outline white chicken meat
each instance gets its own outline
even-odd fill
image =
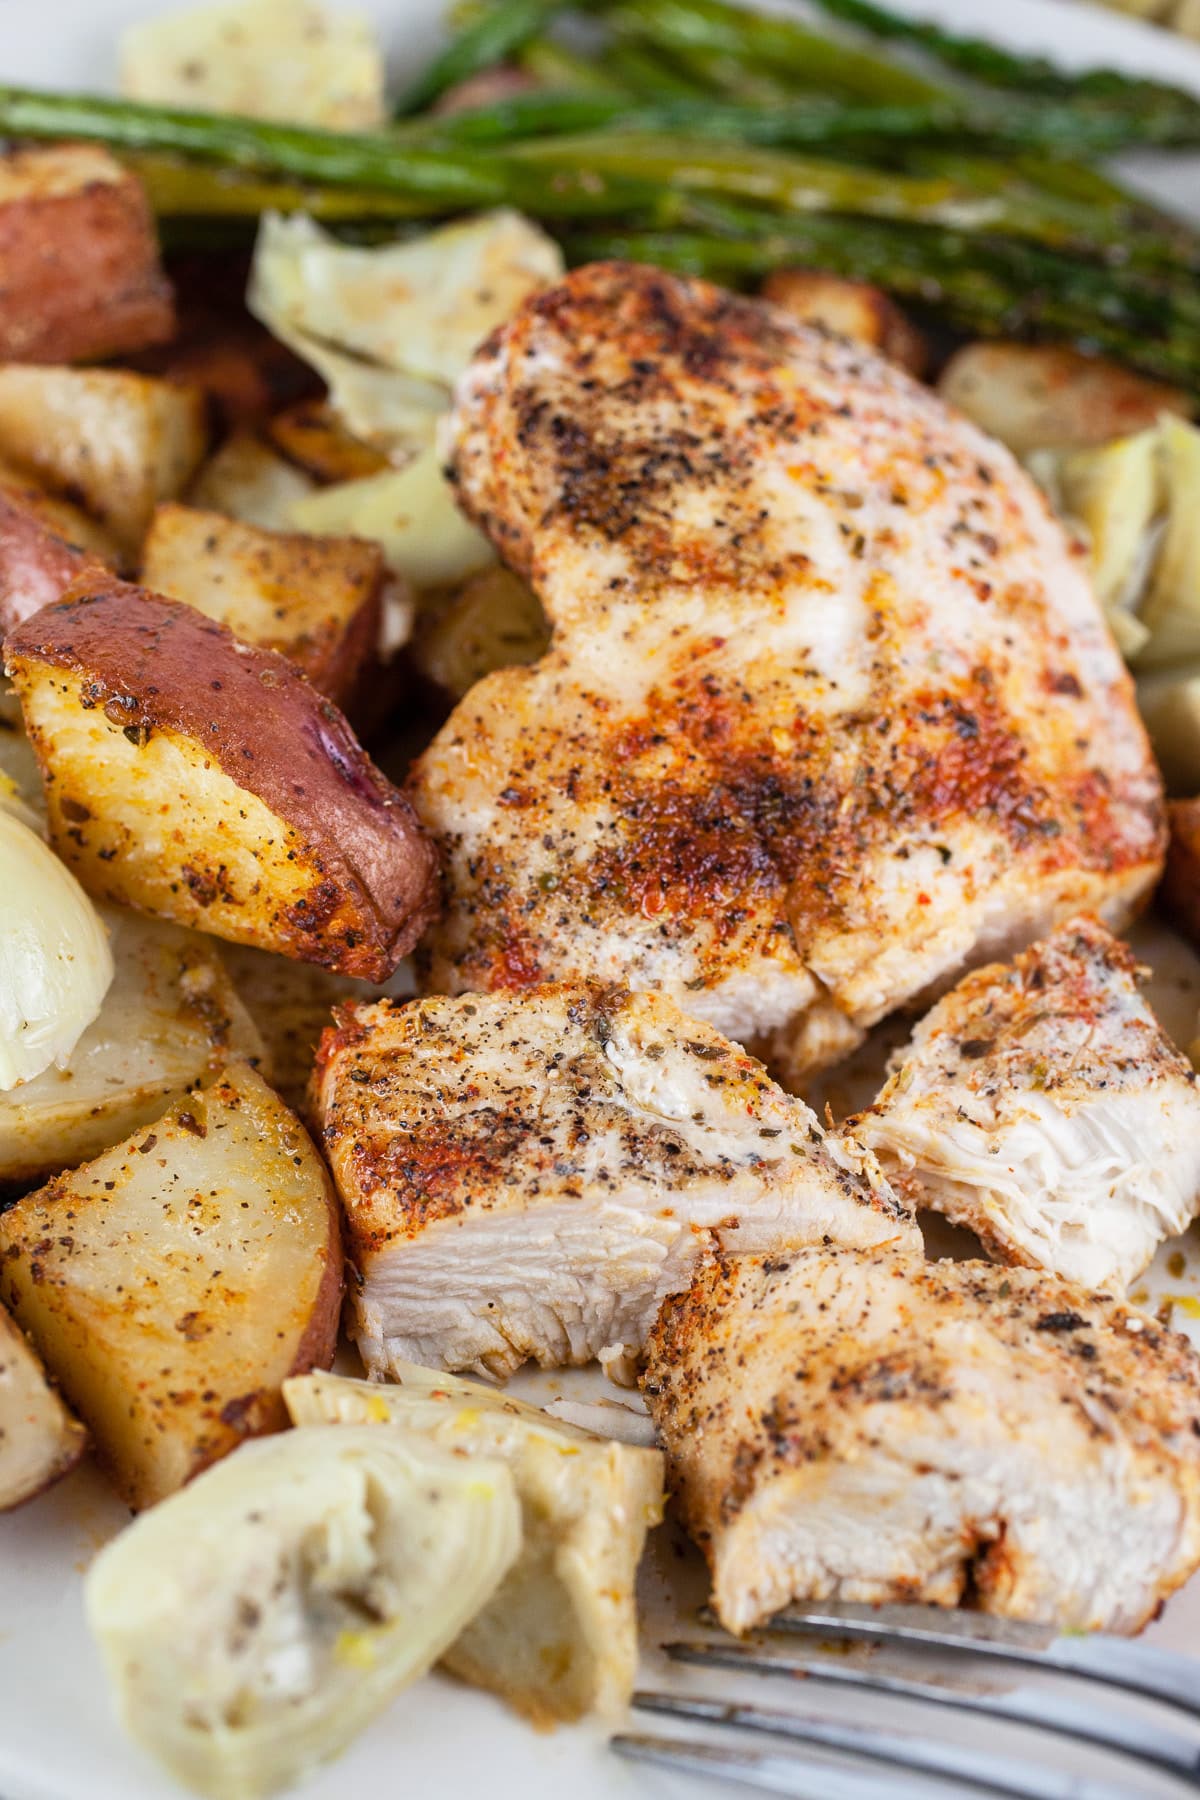
[[[920,1022],[874,1106],[847,1126],[871,1148],[897,1188],[915,1208],[933,1210],[975,1231],[989,1252],[1003,1261],[1041,1267],[1090,1286],[1121,1287],[1146,1267],[1162,1239],[1184,1231],[1200,1206],[1200,1086],[1191,1063],[1172,1046],[1138,988],[1138,968],[1132,953],[1093,918],[1074,919],[1010,963],[990,966],[967,976]]]
[[[1012,455],[883,358],[753,301],[639,265],[595,264],[530,299],[480,351],[460,386],[445,449],[460,503],[541,599],[555,635],[536,666],[491,673],[460,704],[413,772],[413,802],[444,853],[447,905],[421,953],[431,991],[485,990],[584,976],[660,992],[768,1059],[788,1083],[848,1051],[877,1019],[967,966],[1023,946],[1073,912],[1089,908],[1119,927],[1157,878],[1164,848],[1161,790],[1126,673],[1090,590],[1084,562]]]
[[[861,1146],[849,1136],[824,1131],[806,1104],[784,1093],[748,1055],[662,998],[582,982],[502,994],[349,1005],[322,1041],[312,1105],[345,1210],[357,1282],[351,1284],[351,1328],[370,1372],[385,1377],[395,1360],[505,1377],[530,1357],[546,1368],[603,1359],[617,1377],[629,1375],[664,1295],[685,1288],[706,1244],[753,1252],[827,1241],[861,1247],[893,1240],[919,1256],[920,1233]]]

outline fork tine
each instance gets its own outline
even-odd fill
[[[1183,1777],[1200,1787],[1200,1742],[1120,1711],[1103,1715],[1054,1693],[1029,1688],[992,1692],[951,1687],[939,1681],[897,1675],[830,1660],[760,1653],[741,1643],[675,1642],[661,1646],[674,1662],[776,1677],[803,1678],[810,1681],[924,1701],[950,1709],[985,1715],[1118,1753],[1144,1764]]]
[[[1001,1621],[991,1629],[980,1626],[981,1615],[947,1613],[936,1608],[859,1606],[841,1602],[817,1608],[792,1608],[770,1620],[768,1631],[960,1651],[1013,1665],[1054,1671],[1113,1687],[1172,1707],[1200,1719],[1200,1666],[1190,1659],[1143,1644],[1101,1634],[1054,1638],[1028,1630],[1018,1633]]]
[[[1091,1781],[1060,1769],[1043,1769],[967,1745],[932,1741],[854,1721],[847,1722],[696,1697],[640,1692],[634,1695],[633,1707],[664,1716],[770,1735],[945,1779],[960,1781],[977,1792],[981,1790],[1019,1800],[1138,1800],[1131,1790]]]
[[[658,1766],[677,1773],[730,1782],[762,1791],[789,1796],[791,1800],[932,1800],[926,1783],[916,1784],[890,1775],[837,1767],[832,1764],[650,1735],[624,1734],[611,1739],[611,1750],[627,1759]],[[939,1800],[977,1800],[978,1789],[939,1784]]]

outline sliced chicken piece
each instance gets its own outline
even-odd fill
[[[892,1254],[813,1249],[775,1257],[712,1257],[702,1265],[688,1294],[667,1301],[650,1340],[644,1388],[668,1457],[668,1480],[711,1567],[715,1608],[727,1629],[744,1633],[794,1600],[909,1601],[952,1606],[968,1595],[982,1611],[1074,1629],[1135,1632],[1200,1563],[1200,1361],[1186,1339],[1110,1298],[1039,1273],[978,1262],[913,1263]]]
[[[371,1374],[386,1375],[394,1359],[505,1377],[531,1357],[545,1367],[586,1363],[599,1355],[617,1376],[629,1376],[664,1295],[684,1289],[707,1242],[750,1252],[825,1241],[862,1246],[893,1240],[919,1255],[918,1230],[856,1140],[823,1131],[805,1103],[788,1096],[740,1049],[660,998],[582,983],[485,996],[348,1005],[323,1040],[313,1086],[313,1108],[346,1213],[359,1286],[352,1292],[351,1329]]]
[[[1162,1239],[1185,1230],[1200,1206],[1200,1085],[1189,1061],[1172,1046],[1137,987],[1138,967],[1130,950],[1092,918],[1077,918],[1008,964],[991,965],[966,977],[923,1018],[873,1107],[848,1125],[875,1153],[891,1180],[915,1208],[935,1211],[974,1230],[990,1253],[1003,1261],[1043,1268],[1088,1286],[1121,1287],[1146,1267]]]
[[[1119,928],[1159,875],[1164,841],[1160,785],[1125,672],[1089,587],[1085,565],[1012,455],[879,355],[800,324],[766,305],[637,265],[585,266],[526,302],[477,355],[460,388],[445,450],[460,502],[542,601],[555,636],[537,665],[489,674],[459,705],[414,771],[413,801],[444,849],[448,908],[425,942],[424,979],[431,991],[462,992],[585,976],[661,992],[769,1059],[788,1083],[851,1049],[867,1027],[905,1001],[1089,908]]]

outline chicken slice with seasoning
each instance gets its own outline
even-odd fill
[[[1161,1240],[1185,1230],[1200,1206],[1200,1085],[1191,1064],[1168,1040],[1138,989],[1138,969],[1132,953],[1093,918],[1074,919],[1010,963],[989,966],[964,978],[919,1024],[873,1108],[849,1123],[914,1208],[933,1210],[974,1230],[989,1252],[1002,1261],[1040,1267],[1089,1286],[1122,1286],[1146,1268]]]
[[[967,967],[1023,947],[1075,911],[1094,910],[1119,929],[1159,876],[1163,849],[1162,793],[1128,680],[1089,586],[1084,562],[1012,455],[883,358],[746,298],[643,266],[593,264],[530,299],[478,353],[460,387],[445,449],[459,501],[541,599],[555,635],[536,666],[492,673],[470,690],[415,768],[412,799],[443,850],[448,905],[421,952],[427,988],[451,993],[586,976],[662,993],[767,1059],[787,1084],[846,1053],[880,1017]]]
[[[920,1256],[920,1233],[856,1140],[822,1130],[810,1108],[786,1094],[741,1050],[661,998],[582,983],[482,996],[348,1005],[323,1040],[313,1084],[313,1108],[346,1213],[358,1285],[352,1293],[352,1331],[371,1374],[386,1375],[394,1359],[505,1377],[530,1358],[549,1368],[603,1359],[616,1376],[629,1376],[664,1295],[684,1289],[706,1245],[754,1252],[825,1241],[859,1247],[892,1240]]]
[[[813,1249],[775,1257],[712,1257],[700,1267],[689,1293],[666,1301],[650,1341],[643,1385],[668,1459],[668,1480],[711,1567],[715,1608],[727,1629],[744,1633],[796,1600],[957,1604],[966,1594],[983,1611],[1071,1630],[1137,1631],[1200,1563],[1200,1361],[1186,1340],[1115,1300],[1044,1274],[977,1262],[914,1263],[890,1254]]]

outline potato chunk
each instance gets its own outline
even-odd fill
[[[0,456],[30,471],[47,489],[74,497],[109,530],[127,558],[135,557],[157,503],[180,495],[205,453],[206,432],[204,401],[200,391],[124,370],[24,366],[10,363],[0,366]]]
[[[93,563],[86,553],[45,527],[32,510],[8,493],[0,479],[0,633],[8,634],[16,625],[61,596],[74,580],[91,572],[102,578],[104,566]]]
[[[160,1115],[170,1102],[233,1057],[264,1063],[263,1043],[212,941],[123,909],[102,908],[116,971],[97,1017],[84,1031],[63,1068],[53,1067],[0,1097],[0,1184],[30,1184],[94,1156]]]
[[[287,1421],[279,1387],[286,1376],[329,1364],[335,1345],[342,1279],[338,1216],[325,1169],[301,1125],[249,1065],[242,1062],[183,1099],[148,1129],[22,1199],[0,1217],[0,1295],[31,1338],[69,1400],[87,1424],[122,1496],[136,1509],[151,1505],[246,1439],[279,1428]]]
[[[171,291],[160,266],[152,216],[141,182],[103,149],[84,144],[54,144],[10,150],[0,161],[0,360],[36,363],[66,363],[125,354],[170,338],[174,323]]]
[[[11,1509],[44,1490],[77,1463],[86,1445],[86,1433],[69,1412],[49,1382],[35,1352],[4,1309],[0,1307],[0,1512]]]
[[[1169,805],[1170,839],[1166,870],[1162,890],[1162,899],[1179,928],[1195,945],[1200,946],[1200,798],[1173,802]]]
[[[267,530],[216,514],[169,502],[157,510],[144,547],[142,577],[148,588],[189,604],[228,627],[245,642],[272,648],[289,657],[329,698],[343,702],[378,644],[385,565],[378,546],[350,537],[321,537]]]
[[[937,384],[940,396],[1021,457],[1041,448],[1071,449],[1099,445],[1153,426],[1163,411],[1188,415],[1192,402],[1182,391],[1149,379],[1112,362],[1065,347],[981,342],[967,344],[952,357]]]
[[[214,933],[369,979],[386,980],[431,917],[437,896],[435,855],[406,798],[389,784],[362,751],[342,715],[281,655],[245,645],[192,608],[111,579],[60,601],[24,623],[7,641],[7,659],[45,779],[52,842],[92,894]]]
[[[322,1033],[332,1023],[334,1006],[350,1001],[376,999],[384,993],[411,992],[411,973],[405,965],[385,988],[342,977],[317,967],[246,946],[223,944],[220,956],[247,1011],[261,1035],[268,1062],[270,1081],[287,1103],[303,1117],[308,1118],[307,1091]]]
[[[240,431],[231,436],[201,469],[187,496],[192,505],[211,509],[238,520],[273,529],[282,529],[290,523],[290,507],[316,490],[313,480],[247,431]]]
[[[763,298],[803,323],[815,325],[880,351],[888,359],[919,377],[927,363],[927,347],[919,331],[886,293],[869,283],[851,280],[820,271],[785,268],[770,275],[762,288]]]
[[[507,569],[498,566],[478,571],[447,596],[425,595],[410,651],[414,667],[437,689],[455,703],[492,670],[535,662],[548,648],[551,633],[541,604],[526,583]]]

